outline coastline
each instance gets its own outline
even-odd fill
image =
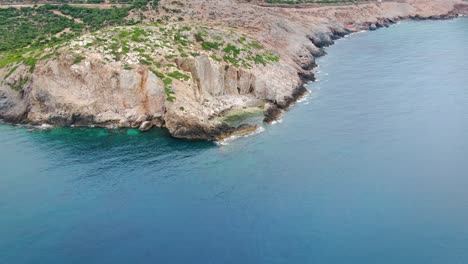
[[[334,45],[336,41],[346,37],[350,35],[362,32],[374,31],[382,28],[386,28],[404,21],[419,21],[430,20],[434,21],[441,20],[448,20],[466,16],[462,14],[444,14],[446,15],[423,17],[418,15],[414,16],[404,17],[387,18],[375,24],[369,23],[368,29],[362,29],[354,31],[338,32],[334,32],[329,36],[332,41],[324,41],[316,40],[318,41],[311,40],[313,44],[320,48],[320,49]],[[271,114],[266,114],[265,122],[268,123],[274,122],[282,116],[282,111],[286,110],[299,101],[310,92],[305,87],[308,83],[312,83],[317,80],[313,71],[319,67],[319,63],[314,65],[306,69],[311,72],[306,77],[302,78],[302,82],[297,92],[293,94],[293,99],[289,100],[284,107],[278,107],[279,112],[275,112]],[[324,51],[314,58],[316,59],[327,55],[328,54]],[[299,76],[300,75],[305,73],[298,72]]]
[[[277,23],[273,15],[277,10],[273,7],[257,7],[253,4],[245,7],[254,10],[262,8],[275,27],[282,31],[279,37],[265,30],[242,29],[247,33],[252,32],[253,39],[260,39],[267,47],[281,55],[281,61],[271,65],[255,67],[248,71],[235,69],[233,73],[228,64],[218,63],[209,58],[195,58],[187,63],[183,60],[176,64],[195,77],[191,85],[182,84],[174,87],[176,94],[187,95],[187,99],[179,97],[175,103],[166,102],[165,97],[148,97],[147,79],[158,85],[160,81],[146,68],[141,68],[133,74],[142,76],[137,88],[145,94],[141,102],[136,102],[135,108],[142,110],[133,111],[131,115],[120,109],[115,113],[105,112],[98,107],[91,112],[82,111],[79,105],[73,105],[74,96],[71,105],[63,105],[56,101],[62,96],[59,91],[43,88],[49,79],[59,79],[64,77],[56,74],[49,78],[41,73],[35,74],[28,84],[17,94],[0,90],[0,117],[11,123],[26,123],[36,125],[48,124],[62,126],[94,126],[112,128],[128,127],[139,128],[143,131],[155,126],[168,129],[171,135],[178,138],[220,140],[233,136],[254,133],[259,127],[255,125],[243,124],[237,126],[211,121],[215,116],[222,116],[232,110],[244,109],[262,101],[264,102],[263,113],[265,123],[271,123],[280,118],[281,114],[309,92],[305,87],[307,83],[316,80],[312,70],[317,67],[314,59],[326,55],[323,48],[334,44],[334,41],[363,30],[376,30],[383,27],[388,27],[402,20],[429,20],[451,19],[468,12],[468,5],[454,4],[453,8],[440,4],[441,10],[436,9],[429,12],[418,11],[414,14],[383,17],[378,16],[386,10],[375,3],[368,4],[364,3],[357,7],[348,5],[303,7],[296,8],[299,13],[280,13],[285,17]],[[307,21],[301,21],[301,26],[295,24],[301,12],[306,13],[310,12],[342,12],[337,21],[319,21],[307,31],[302,28],[307,26]],[[236,82],[238,87],[244,82],[247,90],[242,94],[237,91],[228,91],[226,85],[230,82]],[[203,13],[193,20],[210,25],[216,16],[206,18]],[[51,67],[48,61],[37,67],[42,72],[50,72]],[[152,110],[147,107],[148,101],[159,100],[158,109]],[[246,19],[241,16],[225,24],[228,28]],[[364,21],[359,19],[365,9],[374,8],[371,16],[366,15]],[[78,69],[88,75],[86,68],[77,68],[69,63],[65,65],[74,71]],[[204,96],[192,95],[190,89],[200,89]],[[63,57],[52,63],[64,64],[69,58]],[[398,9],[399,4],[389,3],[389,10]],[[104,83],[99,89],[110,90]],[[76,81],[70,79],[68,83],[75,85]],[[200,75],[200,72],[209,72],[209,75]],[[10,77],[22,80],[20,75]],[[214,103],[204,105],[207,99]],[[34,84],[42,78],[42,84]],[[56,80],[58,88],[63,84]],[[222,101],[227,95],[229,100]],[[194,111],[191,116],[186,113]],[[240,97],[245,101],[239,102]],[[213,92],[214,88],[220,92]],[[287,28],[292,25],[296,28]],[[220,105],[215,108],[211,105]],[[102,100],[107,100],[105,95]],[[58,93],[59,97],[53,94]]]
[[[439,21],[404,21],[374,32],[357,32],[335,41],[335,45],[325,48],[327,55],[316,60],[314,71],[316,82],[304,86],[311,92],[284,111],[284,116],[253,135],[230,138],[220,141],[174,139],[166,130],[156,128],[142,133],[136,128],[109,129],[78,127],[55,127],[48,131],[26,126],[0,125],[0,152],[2,171],[0,179],[0,235],[0,263],[49,263],[126,264],[131,262],[180,264],[193,263],[254,264],[337,263],[415,264],[431,262],[435,264],[468,263],[467,205],[468,165],[465,161],[468,150],[468,79],[467,70],[468,17]]]
[[[435,12],[435,14],[424,14],[428,10],[421,9],[414,14],[410,15],[399,15],[391,17],[379,17],[374,21],[370,20],[364,22],[352,21],[354,28],[347,28],[344,22],[337,25],[327,25],[323,31],[304,32],[307,36],[308,41],[312,43],[317,49],[306,47],[309,57],[303,62],[295,58],[293,60],[296,65],[300,65],[300,69],[295,72],[300,80],[297,86],[286,96],[284,102],[269,101],[269,106],[267,105],[264,112],[264,123],[271,124],[276,122],[283,117],[283,112],[287,110],[311,92],[304,87],[308,83],[316,80],[313,70],[318,66],[315,62],[315,59],[327,55],[323,48],[333,45],[335,41],[345,37],[349,35],[363,31],[373,31],[381,28],[388,27],[402,21],[409,20],[444,20],[453,19],[468,14],[468,4],[465,2],[457,2],[449,9],[438,13],[437,3],[425,2],[429,6],[432,4],[436,6],[429,12]],[[360,8],[375,4],[379,7],[381,3],[359,3],[351,4],[347,3],[337,4],[309,4],[294,6],[280,6],[261,3],[256,3],[260,8],[278,10],[274,8],[298,10],[309,9],[334,8],[336,7],[346,9],[350,7],[356,8]],[[405,4],[410,3],[416,9],[421,8],[421,2],[390,1],[385,4]],[[304,57],[303,50],[296,51],[291,57]]]

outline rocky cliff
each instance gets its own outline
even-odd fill
[[[174,137],[194,139],[218,139],[237,133],[248,133],[256,129],[255,124],[239,121],[244,113],[259,113],[264,115],[267,122],[276,119],[281,112],[305,92],[304,82],[314,80],[310,71],[315,65],[315,58],[324,54],[322,47],[332,44],[335,39],[359,30],[372,30],[409,18],[420,19],[427,18],[436,19],[453,17],[468,12],[462,0],[413,0],[341,5],[282,7],[260,5],[256,2],[244,3],[232,0],[189,0],[177,2],[185,22],[153,22],[159,17],[165,16],[164,12],[145,11],[147,22],[141,25],[109,29],[83,36],[61,45],[42,50],[33,65],[22,62],[13,63],[0,69],[0,117],[8,122],[68,126],[136,127],[146,130],[154,126],[167,128]],[[163,2],[166,12],[170,13],[172,1]],[[236,115],[236,123],[231,121],[232,115]]]

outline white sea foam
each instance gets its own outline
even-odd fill
[[[243,135],[234,135],[219,141],[215,141],[214,143],[219,146],[224,146],[229,145],[229,143],[236,140],[240,138],[245,138],[261,133],[265,131],[265,128],[260,126],[254,131],[254,132]]]
[[[309,95],[310,97],[311,91],[309,90],[307,90],[307,94],[306,94],[303,96],[298,100],[297,99],[297,103],[300,103],[308,101]]]
[[[271,125],[275,125],[276,124],[281,123],[284,121],[282,120],[284,119],[280,118],[276,120],[271,122]]]
[[[42,124],[39,126],[37,126],[38,129],[45,130],[51,129],[55,126],[48,124],[44,124],[46,123]]]
[[[370,30],[362,30],[358,31],[351,34],[359,34],[368,32]]]

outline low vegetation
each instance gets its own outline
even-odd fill
[[[86,50],[86,53],[93,52],[104,54],[105,61],[122,61],[127,65],[143,64],[175,79],[188,80],[185,76],[176,71],[171,70],[174,66],[174,59],[179,58],[196,57],[203,53],[209,56],[216,61],[229,63],[238,67],[249,68],[256,64],[263,65],[279,61],[279,57],[255,41],[249,40],[244,36],[239,37],[237,33],[230,31],[222,31],[199,26],[190,26],[184,23],[166,22],[161,21],[155,23],[130,26],[120,26],[79,37],[71,42],[71,47],[77,50]]]
[[[75,54],[75,61],[79,62],[83,55],[96,53],[102,55],[105,63],[120,63],[128,70],[144,65],[160,79],[164,82],[166,96],[169,101],[175,101],[175,95],[172,86],[174,81],[183,82],[191,81],[191,74],[177,67],[176,62],[180,59],[199,56],[203,53],[218,62],[222,62],[248,69],[256,65],[266,65],[270,63],[279,61],[279,57],[258,43],[232,31],[227,31],[195,25],[190,25],[180,22],[170,22],[161,21],[153,23],[148,23],[129,26],[118,26],[98,31],[75,38],[67,44],[67,48]]]
[[[15,72],[21,64],[27,66],[32,74],[38,61],[51,58],[64,53],[73,55],[72,64],[80,64],[89,54],[96,53],[101,54],[105,63],[120,63],[123,69],[130,70],[140,65],[146,65],[148,69],[164,82],[165,92],[169,101],[175,101],[174,89],[172,89],[173,81],[186,82],[191,81],[191,74],[176,67],[176,59],[194,57],[204,54],[217,62],[222,62],[247,69],[279,61],[279,56],[269,51],[259,43],[233,31],[216,29],[195,25],[189,25],[174,18],[171,23],[167,17],[162,17],[155,22],[143,22],[144,16],[129,15],[133,9],[145,9],[157,7],[159,0],[136,0],[127,5],[107,9],[89,8],[67,5],[45,5],[33,7],[12,8],[0,9],[0,68],[9,67],[5,79]],[[174,0],[171,5],[175,7],[182,7],[184,3]],[[23,85],[29,81],[25,77],[16,85]],[[175,9],[166,12],[178,13]],[[140,17],[137,21],[134,17]]]

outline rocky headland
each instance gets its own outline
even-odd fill
[[[315,58],[324,55],[323,47],[332,45],[336,39],[357,31],[378,29],[405,19],[447,19],[468,13],[468,5],[462,0],[407,0],[328,5],[272,5],[254,1],[220,0],[198,0],[170,1],[161,1],[159,10],[134,11],[130,16],[142,18],[142,23],[130,26],[111,27],[91,32],[27,56],[35,60],[14,60],[0,68],[0,118],[8,122],[37,125],[46,124],[64,126],[97,126],[117,128],[138,128],[143,131],[155,127],[167,128],[172,136],[180,138],[217,140],[236,134],[255,132],[256,124],[242,121],[254,115],[261,116],[266,123],[278,118],[284,110],[306,93],[304,83],[315,80],[311,70],[316,66]]]

